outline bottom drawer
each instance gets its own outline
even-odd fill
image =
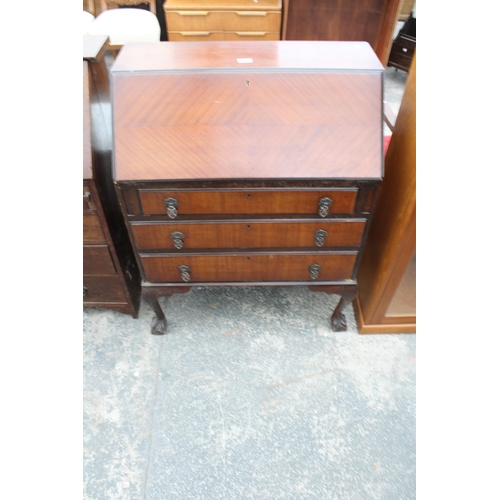
[[[280,34],[276,32],[277,33],[267,32],[224,32],[224,41],[248,41],[267,40],[276,41],[280,39]]]
[[[200,282],[250,282],[273,281],[338,281],[351,279],[358,253],[354,252],[275,254],[262,254],[248,253],[227,255],[180,256],[161,255],[163,256],[145,255],[141,257],[147,280],[152,283]]]
[[[108,246],[106,245],[83,245],[83,275],[112,275],[116,274],[116,270]]]
[[[234,41],[279,40],[280,38],[280,33],[268,32],[218,32],[188,31],[178,32],[168,31],[168,41]]]
[[[84,304],[94,302],[126,302],[125,293],[120,280],[118,277],[84,276],[83,279],[83,300]]]

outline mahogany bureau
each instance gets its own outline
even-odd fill
[[[142,295],[156,315],[151,333],[164,334],[167,323],[157,297],[188,291],[191,286],[306,285],[312,290],[342,295],[330,321],[335,331],[346,329],[343,310],[357,295],[356,274],[383,170],[383,67],[368,44],[361,42],[213,42],[134,44],[125,45],[111,69],[114,136],[114,180],[142,275]]]
[[[140,298],[140,274],[118,202],[111,175],[111,118],[108,71],[105,63],[104,54],[109,47],[107,36],[95,35],[83,35],[83,303],[84,307],[108,308],[137,317]]]

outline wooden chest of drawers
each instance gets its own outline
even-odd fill
[[[201,2],[197,0],[165,0],[164,7],[168,37],[168,41],[236,41],[259,40],[279,40],[281,27],[281,0],[222,0],[214,0],[207,2]]]
[[[110,308],[137,317],[140,297],[140,274],[118,203],[111,175],[111,121],[108,74],[104,58],[104,54],[108,47],[106,36],[83,36],[83,306]]]
[[[114,140],[114,174],[120,201],[142,273],[144,297],[158,316],[152,333],[165,333],[166,321],[156,297],[189,290],[189,286],[244,285],[309,285],[311,289],[343,296],[331,318],[334,330],[346,329],[342,309],[357,295],[356,274],[382,173],[383,144],[382,131],[382,90],[383,68],[367,43],[322,42],[200,43],[188,44],[140,44],[124,46],[112,69]]]
[[[393,42],[391,49],[387,66],[390,67],[394,67],[408,72],[410,68],[416,49],[416,20],[411,13]]]

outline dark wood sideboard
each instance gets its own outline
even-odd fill
[[[107,36],[85,35],[83,39],[83,306],[110,308],[137,317],[140,299],[140,273],[119,206],[111,175],[111,108],[109,86],[109,78],[104,56],[108,46]]]
[[[306,285],[312,290],[342,295],[330,321],[334,330],[346,329],[343,310],[357,295],[356,275],[383,170],[383,117],[382,94],[384,69],[368,43],[263,41],[259,43],[239,42],[128,44],[122,49],[111,70],[114,136],[114,174],[118,195],[142,274],[143,297],[157,315],[151,333],[164,334],[167,322],[157,297],[188,291],[191,286]]]

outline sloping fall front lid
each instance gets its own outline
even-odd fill
[[[381,179],[383,169],[383,67],[369,45],[364,42],[261,42],[163,42],[124,45],[112,68],[112,88],[114,135],[114,176],[117,181],[150,180],[268,179]]]

